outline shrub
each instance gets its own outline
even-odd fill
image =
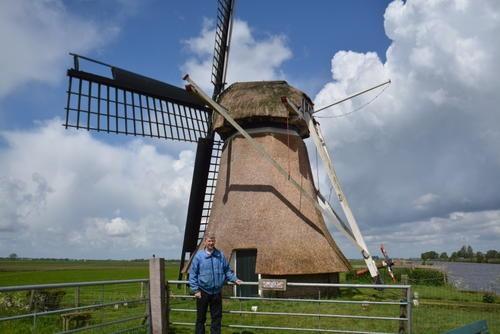
[[[45,311],[54,310],[58,309],[64,296],[66,292],[62,290],[48,290],[36,290],[31,297],[31,291],[27,292],[27,296],[28,302],[32,297],[31,306],[31,310],[41,311]]]
[[[446,280],[446,274],[439,270],[429,269],[415,268],[408,273],[410,283],[415,284],[431,286],[441,286],[445,284]]]
[[[486,303],[494,303],[495,301],[495,294],[491,292],[485,292],[483,296],[483,302]]]
[[[401,283],[401,275],[407,275],[409,279],[409,284],[414,284],[432,286],[441,286],[445,284],[446,280],[446,274],[438,270],[417,268],[413,269],[409,268],[395,268],[393,271],[396,278],[397,282]],[[356,269],[347,273],[346,274],[346,282],[364,284],[372,284],[372,279],[369,273],[359,276],[356,275]],[[381,269],[380,272],[384,283],[389,284],[393,282],[386,269]]]
[[[0,296],[0,308],[6,309],[13,308],[21,309],[26,307],[25,300],[23,295],[22,292],[15,292],[13,293],[1,293]]]

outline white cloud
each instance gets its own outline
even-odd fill
[[[111,221],[105,223],[104,228],[104,229],[109,236],[116,237],[125,237],[129,235],[131,231],[131,229],[127,221],[120,217],[116,217],[112,219],[111,220]]]
[[[234,22],[229,59],[227,82],[230,83],[242,81],[265,80],[272,80],[283,79],[284,75],[280,70],[280,66],[287,60],[291,58],[292,54],[291,50],[286,46],[286,38],[282,35],[272,35],[265,39],[261,40],[257,40],[253,37],[252,30],[246,22],[239,20],[235,20]],[[190,75],[202,88],[208,92],[212,90],[211,80],[212,60],[213,56],[215,31],[213,22],[205,20],[202,30],[199,36],[186,40],[185,43],[188,51],[194,55],[186,61],[182,68],[182,70]]]
[[[401,257],[417,256],[426,251],[433,250],[450,252],[455,251],[465,244],[470,245],[476,250],[484,251],[498,248],[498,241],[500,238],[500,210],[485,210],[487,211],[469,212],[453,212],[445,217],[433,217],[425,220],[401,223],[395,226],[380,227],[367,229],[366,233],[368,242],[372,245],[372,249],[376,249],[382,243],[388,244],[392,246],[392,256]]]
[[[387,80],[388,76],[384,67],[376,53],[370,52],[366,54],[362,54],[349,51],[339,51],[332,59],[332,77],[334,81],[326,84],[322,90],[315,97],[314,102],[318,109],[355,92],[363,90],[369,87]],[[350,117],[344,118],[340,121],[328,119],[321,120],[325,133],[331,133],[325,129],[334,126],[336,130],[336,134],[329,143],[332,148],[346,142],[356,142],[368,138],[378,131],[377,129],[384,125],[393,113],[397,113],[397,110],[382,110],[379,112],[370,114],[354,120]],[[326,109],[322,113],[318,114],[320,118],[325,116],[346,114],[366,102],[370,98],[375,95],[369,92],[366,96],[359,97],[358,100],[349,100],[333,108]]]
[[[118,33],[118,27],[110,23],[104,24],[94,21],[84,19],[67,10],[65,2],[59,1],[38,1],[21,0],[17,1],[0,1],[0,41],[3,46],[0,55],[0,64],[8,64],[8,66],[2,66],[2,74],[0,78],[0,97],[7,95],[22,84],[33,81],[52,83],[62,77],[64,66],[68,56],[68,52],[83,53],[100,46]]]
[[[393,82],[382,95],[362,109],[345,117],[319,119],[350,203],[372,248],[377,249],[380,242],[389,242],[404,256],[416,255],[433,247],[440,249],[460,246],[468,241],[479,249],[496,247],[491,240],[498,242],[498,216],[500,200],[500,184],[497,173],[500,168],[499,113],[500,65],[496,60],[500,57],[500,44],[495,41],[500,33],[500,3],[496,2],[408,0],[391,2],[385,13],[385,30],[392,42],[387,52],[385,64],[372,51],[365,54],[341,50],[332,57],[332,78],[315,97],[315,104],[319,107],[391,78]],[[347,114],[372,100],[380,90],[354,99],[318,114],[324,116]]]
[[[385,14],[385,29],[392,42],[384,64],[374,52],[339,51],[332,58],[332,78],[314,98],[318,107],[390,78],[393,83],[380,97],[363,109],[346,117],[320,120],[346,194],[371,248],[376,249],[380,242],[388,242],[393,256],[413,256],[433,248],[445,247],[443,239],[453,248],[469,241],[475,249],[495,248],[499,238],[500,183],[497,176],[500,165],[500,115],[498,111],[500,82],[500,46],[497,41],[500,30],[500,4],[496,2],[408,0],[391,2]],[[2,132],[0,136],[6,144],[0,148],[0,253],[38,256],[65,254],[69,257],[146,257],[153,253],[168,257],[177,257],[181,245],[194,156],[193,150],[186,150],[175,156],[160,153],[157,147],[140,140],[117,146],[102,143],[85,132],[64,131],[56,119],[29,131]],[[115,26],[84,19],[68,11],[63,1],[0,2],[0,39],[6,47],[0,54],[0,63],[4,64],[0,84],[0,98],[28,81],[53,82],[62,76],[60,62],[68,51],[83,52],[100,46],[118,32]],[[228,81],[285,79],[280,67],[292,54],[283,35],[274,35],[257,41],[247,23],[235,21]],[[184,42],[192,56],[182,67],[209,92],[214,32],[212,23],[206,21],[199,35]],[[372,92],[321,113],[325,115],[349,113],[371,100],[379,92]]]
[[[418,72],[408,71],[405,75],[413,75],[434,77],[441,78],[445,73],[450,83],[455,81],[459,84],[468,88],[481,89],[482,82],[486,79],[499,82],[488,69],[499,66],[495,62],[495,55],[498,50],[496,41],[499,22],[498,17],[499,13],[498,4],[494,1],[486,1],[481,5],[471,1],[437,1],[418,0],[405,3],[398,1],[391,3],[385,13],[385,26],[387,35],[395,42],[391,47],[388,54],[397,58],[391,65],[400,69],[409,65],[428,64],[427,70],[420,68]]]
[[[434,203],[439,199],[439,196],[430,192],[419,197],[413,201],[413,203],[414,207],[421,210],[427,208]]]
[[[13,178],[8,176],[0,176],[0,231],[12,232],[23,226],[29,217],[33,215],[45,206],[47,195],[53,191],[48,185],[46,180],[38,173],[34,173],[31,178],[30,187],[22,180]]]
[[[141,140],[137,140],[115,146],[98,141],[85,132],[66,130],[60,126],[62,120],[56,119],[42,124],[32,131],[12,131],[0,133],[7,146],[0,150],[0,228],[1,232],[0,253],[7,254],[14,251],[20,254],[39,256],[38,249],[44,249],[45,254],[65,254],[69,257],[134,257],[149,256],[154,253],[170,258],[179,257],[193,166],[194,152],[186,150],[175,156],[160,154],[156,147]]]

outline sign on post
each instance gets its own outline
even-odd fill
[[[259,290],[281,291],[286,291],[287,281],[286,279],[259,279]]]

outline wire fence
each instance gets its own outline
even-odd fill
[[[439,285],[437,281],[428,280],[423,284],[412,284],[413,288],[413,305],[414,329],[415,333],[444,333],[450,330],[461,327],[479,320],[486,320],[491,333],[500,333],[500,309],[499,296],[490,290],[480,291],[472,291],[462,290],[453,285],[452,282]]]
[[[500,281],[496,281],[496,285],[482,291],[471,291],[457,282],[447,281],[444,276],[429,277],[414,270],[406,278],[396,271],[399,280],[406,280],[405,288],[396,289],[397,285],[381,286],[372,286],[368,284],[354,284],[309,285],[299,293],[293,290],[301,288],[289,283],[287,292],[273,291],[263,291],[261,295],[243,295],[229,286],[224,289],[224,304],[223,333],[282,333],[292,331],[306,331],[348,333],[399,333],[403,330],[416,334],[443,333],[479,320],[486,320],[491,333],[500,333],[500,299],[497,293]],[[0,333],[147,333],[149,318],[149,280],[130,280],[0,287]],[[196,314],[194,300],[184,283],[178,287],[176,281],[168,281],[170,333],[180,334],[192,332]],[[245,283],[250,286],[258,283]]]
[[[328,293],[319,289],[315,291],[309,290],[308,297],[280,299],[257,297],[235,297],[232,288],[226,288],[224,302],[223,333],[281,333],[291,331],[308,331],[350,333],[400,333],[404,324],[393,319],[401,315],[401,302],[410,301],[411,309],[410,319],[411,332],[415,334],[444,333],[480,320],[486,320],[490,333],[500,333],[500,299],[496,292],[498,287],[489,288],[483,291],[467,291],[442,277],[431,278],[412,276],[414,278],[405,278],[411,287],[411,297],[404,298],[400,290],[380,288],[364,288],[364,284],[354,284],[348,287],[338,287],[335,293]],[[170,320],[174,333],[192,333],[196,315],[194,301],[186,287],[178,289],[174,284],[170,284]],[[272,297],[279,297],[280,293],[266,293]],[[384,302],[394,302],[393,306]]]
[[[147,278],[146,279],[130,280],[34,285],[0,287],[0,333],[109,333],[146,333],[148,325],[149,297]]]
[[[500,277],[493,275],[488,278],[489,284],[482,284],[483,288],[479,289],[465,282],[450,274],[441,266],[417,266],[413,267],[398,267],[393,270],[398,282],[412,285],[413,317],[413,332],[417,334],[442,333],[458,328],[479,320],[486,320],[491,333],[500,333],[500,297],[498,293],[500,289]],[[369,277],[361,278],[352,273],[346,275],[346,282],[357,282],[370,281]],[[381,271],[384,281],[391,281],[385,271]]]
[[[244,296],[235,292],[232,287],[227,287],[223,294],[223,333],[251,333],[255,332],[276,333],[308,331],[338,333],[413,333],[411,327],[411,287],[407,285],[338,284],[314,283],[287,283],[286,291],[262,291],[258,294]],[[176,284],[186,284],[186,281],[168,281],[170,318],[171,331],[177,334],[192,332],[196,316],[195,298],[188,294],[186,288],[178,288]],[[256,286],[258,283],[247,282],[243,284]]]

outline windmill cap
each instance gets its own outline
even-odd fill
[[[278,127],[286,127],[295,128],[302,138],[307,138],[309,135],[307,124],[295,114],[287,110],[282,101],[282,97],[286,97],[293,103],[297,105],[301,105],[303,99],[312,106],[313,104],[310,98],[303,92],[291,86],[285,81],[256,81],[252,82],[239,82],[233,84],[223,91],[218,100],[219,103],[228,110],[232,117],[243,127],[254,127],[260,123],[267,126],[274,125]],[[215,113],[214,118],[214,129],[224,138],[235,132],[234,128],[221,116]]]

